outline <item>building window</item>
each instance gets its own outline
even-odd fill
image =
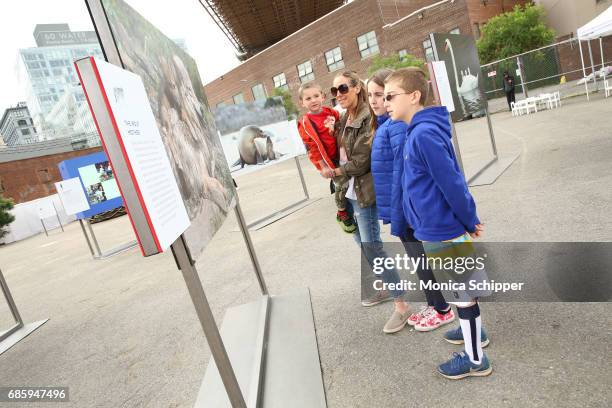
[[[273,81],[275,89],[276,88],[281,88],[287,90],[288,90],[288,87],[285,74],[281,73],[273,77]]]
[[[241,92],[232,97],[234,104],[240,104],[245,102],[243,93]]]
[[[398,52],[400,60],[400,61],[404,61],[407,57],[408,53],[406,49],[403,49]]]
[[[257,84],[251,88],[254,100],[258,100],[265,99],[267,98],[265,89],[263,85],[261,84]]]
[[[431,41],[428,37],[427,39],[423,41],[423,47],[426,61],[430,62],[434,60],[434,56],[433,49],[431,42]]]
[[[218,102],[216,106],[217,108],[221,108],[227,105],[226,104],[225,102],[220,102],[219,103]]]
[[[21,126],[27,126],[27,121],[23,119],[19,120],[18,121],[18,125]]]
[[[454,28],[453,30],[449,31],[449,34],[460,34],[460,29],[458,28]]]
[[[325,52],[326,63],[330,72],[332,72],[342,68],[344,68],[344,64],[340,47],[335,48]]]
[[[31,135],[30,134],[30,133],[29,129],[25,128],[27,129],[21,129],[21,132],[23,136]]]
[[[377,41],[375,31],[371,31],[358,37],[357,38],[358,45],[360,53],[362,58],[365,58],[371,55],[379,54],[379,47]]]
[[[302,83],[303,83],[314,80],[315,77],[313,71],[312,64],[310,60],[309,60],[297,65],[298,73],[299,76]]]

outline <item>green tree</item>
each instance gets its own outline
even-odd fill
[[[425,63],[424,61],[410,54],[400,57],[399,54],[391,54],[386,56],[378,55],[372,58],[372,62],[368,70],[368,75],[371,75],[378,70],[384,68],[397,69],[415,66],[424,69]]]
[[[0,238],[2,238],[8,231],[4,228],[15,220],[15,218],[9,211],[14,208],[14,204],[13,200],[9,198],[5,198],[0,195]]]
[[[497,60],[502,59],[550,44],[554,41],[555,31],[547,27],[544,21],[545,11],[543,7],[528,3],[523,7],[516,5],[512,11],[491,18],[488,23],[483,26],[481,32],[481,38],[477,41],[477,45],[480,62],[484,64]]]
[[[282,88],[276,88],[272,91],[273,96],[278,96],[282,97],[284,107],[286,111],[288,118],[292,119],[298,116],[299,111],[296,105],[294,104],[291,93],[289,91]]]

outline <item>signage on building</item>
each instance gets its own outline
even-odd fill
[[[496,71],[492,71],[488,72],[488,75],[487,75],[489,78],[497,76],[496,75]]]
[[[50,31],[46,32],[45,31],[37,33],[36,42],[39,47],[52,46],[86,44],[92,43],[94,44],[98,43],[98,40],[95,31]]]

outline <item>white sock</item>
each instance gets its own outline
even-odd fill
[[[473,319],[459,319],[460,324],[465,344],[465,351],[472,363],[477,364],[481,364],[483,355],[483,352],[481,344],[481,317],[479,316]]]

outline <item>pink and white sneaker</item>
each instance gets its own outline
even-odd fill
[[[436,310],[431,306],[423,306],[417,313],[413,313],[409,318],[408,317],[407,324],[411,326],[415,326],[418,322],[425,318],[430,316]]]
[[[445,314],[439,314],[436,310],[432,308],[433,312],[419,321],[414,325],[415,330],[422,332],[426,332],[434,330],[455,320],[455,315],[452,309]]]

